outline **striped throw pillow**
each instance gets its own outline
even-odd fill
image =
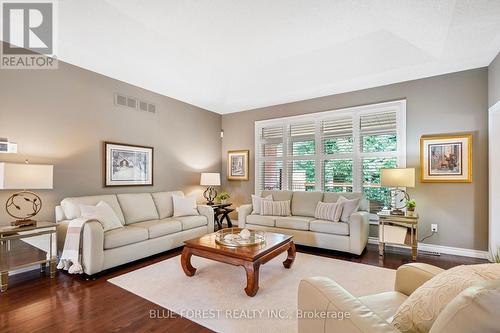
[[[335,222],[339,222],[342,212],[343,204],[341,203],[330,203],[318,202],[315,212],[315,218],[323,220],[326,220]]]
[[[261,215],[280,216],[287,216],[291,215],[290,204],[290,200],[284,201],[278,201],[262,200],[261,205]]]

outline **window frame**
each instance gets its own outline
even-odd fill
[[[353,159],[353,179],[352,188],[353,192],[363,192],[362,158],[374,157],[387,158],[396,157],[398,167],[402,168],[406,167],[406,99],[378,103],[319,112],[294,116],[255,121],[255,193],[260,194],[260,163],[267,160],[282,161],[283,165],[282,183],[285,190],[290,188],[290,181],[287,168],[290,161],[298,159],[315,160],[315,191],[324,191],[323,176],[323,161],[333,159]],[[395,152],[361,152],[360,120],[362,115],[386,112],[396,112],[396,126],[397,148]],[[322,120],[342,119],[343,118],[352,117],[353,153],[326,154],[323,149],[321,127]],[[289,129],[291,124],[298,124],[312,121],[315,125],[315,155],[299,156],[289,156]],[[261,137],[262,128],[283,126],[283,156],[262,158],[261,152],[263,141]]]

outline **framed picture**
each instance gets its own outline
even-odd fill
[[[227,168],[228,180],[249,180],[249,150],[235,150],[233,151],[228,151],[228,164]]]
[[[420,142],[420,178],[421,182],[472,182],[472,135],[468,134],[466,135],[438,136],[426,137],[421,137]]]
[[[105,180],[104,187],[121,186],[153,186],[153,169],[154,147],[149,147],[110,142],[104,142],[104,168]]]

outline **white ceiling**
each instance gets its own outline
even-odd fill
[[[59,4],[59,58],[64,61],[218,113],[229,113],[409,80],[488,65],[500,49],[500,0],[405,0],[336,0],[146,0],[61,0]]]

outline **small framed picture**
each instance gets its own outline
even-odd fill
[[[235,150],[233,151],[228,151],[228,163],[227,168],[228,180],[249,180],[249,150]]]
[[[420,178],[421,182],[472,182],[472,134],[464,135],[439,136],[425,137],[420,138]]]
[[[109,142],[104,142],[104,170],[105,178],[104,187],[123,186],[153,186],[153,173],[154,151],[154,147],[149,147]]]

